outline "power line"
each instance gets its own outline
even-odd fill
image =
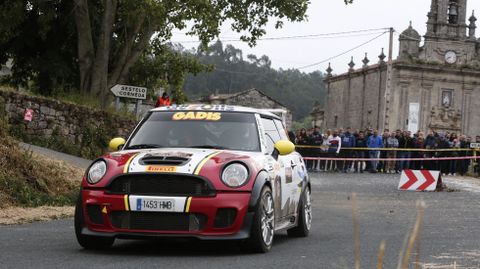
[[[365,45],[370,43],[379,38],[388,32],[389,31],[384,31],[379,35],[371,39],[352,48],[339,54],[326,59],[315,63],[304,66],[302,66],[297,68],[295,68],[300,70],[322,64],[329,61],[344,55],[361,47]]]
[[[360,35],[367,35],[376,34],[374,32],[384,31],[389,28],[378,28],[374,29],[366,29],[350,31],[323,33],[318,34],[298,35],[291,36],[271,37],[259,38],[256,40],[261,41],[278,40],[301,39],[326,38],[334,38],[349,37],[355,34]],[[201,41],[184,40],[186,41],[171,41],[177,43],[200,43]],[[237,39],[227,39],[221,41],[225,42],[244,42],[239,38]]]

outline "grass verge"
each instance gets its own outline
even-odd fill
[[[0,119],[0,208],[4,208],[14,206],[28,207],[49,206],[57,206],[74,205],[78,191],[78,185],[83,173],[81,169],[67,164],[67,163],[50,159],[45,156],[32,153],[20,148],[17,141],[7,135],[6,130],[8,129],[4,120]]]

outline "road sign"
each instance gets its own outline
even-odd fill
[[[480,143],[471,143],[470,146],[471,149],[480,149]]]
[[[146,99],[147,89],[148,88],[134,86],[124,85],[117,84],[109,90],[117,97],[127,98],[138,99]]]
[[[407,169],[402,172],[401,178],[399,184],[399,190],[424,191],[434,191],[438,189],[441,189],[442,185],[442,179],[441,181],[440,171],[416,170],[407,170]]]

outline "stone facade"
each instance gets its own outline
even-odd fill
[[[15,92],[0,90],[0,107],[4,108],[6,114],[9,120],[9,124],[22,131],[29,136],[47,138],[51,136],[55,132],[59,132],[59,135],[74,144],[81,144],[84,138],[84,129],[89,128],[96,130],[103,130],[112,137],[120,136],[126,138],[135,126],[136,121],[132,119],[97,110],[90,108],[40,97],[26,95]],[[26,109],[33,109],[33,114],[32,121],[25,121],[24,117]]]
[[[408,129],[412,131],[420,130],[425,132],[429,129],[462,133],[472,136],[480,134],[480,115],[475,108],[480,106],[480,41],[475,38],[476,18],[472,15],[469,20],[470,24],[466,25],[466,0],[432,0],[431,10],[428,15],[427,32],[424,37],[424,44],[420,47],[421,37],[411,26],[400,35],[399,56],[392,63],[390,76],[384,53],[380,54],[378,63],[371,66],[364,65],[361,69],[350,68],[348,73],[332,76],[330,67],[327,71],[329,75],[326,80],[327,85],[326,128],[348,127],[361,129],[369,127],[379,129]],[[391,77],[390,85],[387,89],[387,77]]]
[[[292,124],[292,115],[290,111],[284,105],[272,98],[265,94],[261,91],[257,89],[250,89],[245,91],[244,91],[233,94],[213,94],[209,96],[203,98],[199,100],[201,103],[216,104],[222,104],[243,106],[256,108],[263,109],[279,109],[283,110],[287,112],[286,123],[288,129]]]

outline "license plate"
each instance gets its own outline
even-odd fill
[[[174,199],[152,198],[137,198],[136,201],[136,210],[139,211],[151,211],[164,212],[168,212],[175,211],[175,201]]]

